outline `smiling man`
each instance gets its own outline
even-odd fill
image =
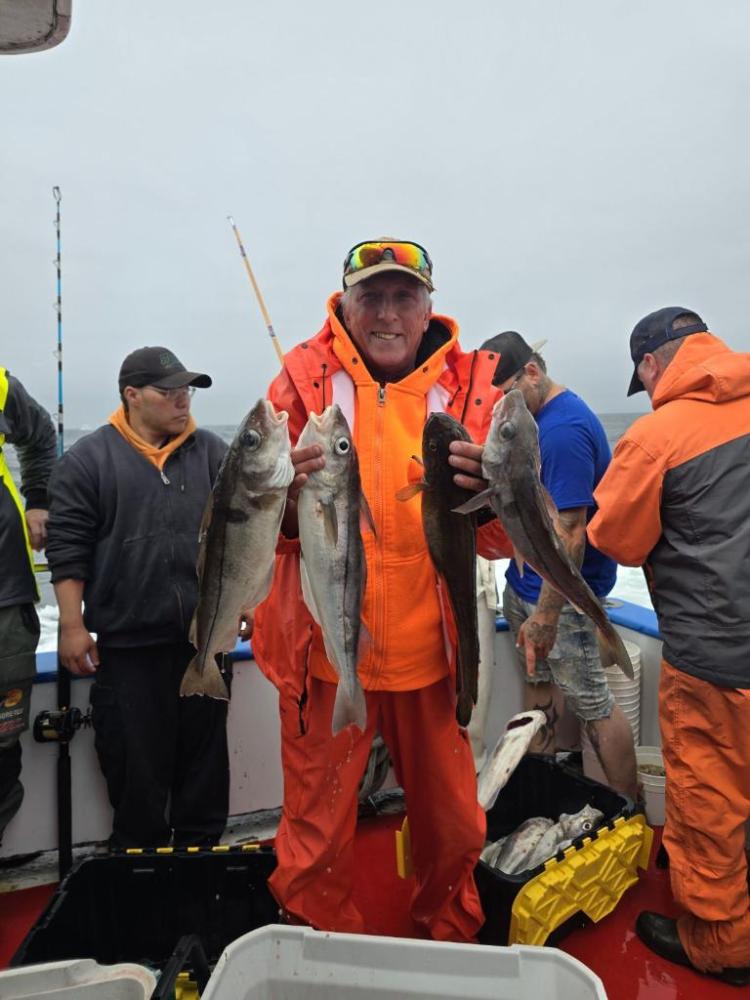
[[[324,465],[319,446],[293,450],[296,477],[289,492],[272,592],[256,613],[253,642],[256,660],[280,691],[284,804],[276,845],[278,866],[269,883],[288,918],[328,930],[359,932],[367,930],[352,898],[357,792],[375,731],[382,733],[407,799],[417,883],[410,908],[413,919],[435,939],[471,941],[484,920],[472,874],[484,842],[485,818],[477,803],[473,759],[467,735],[457,724],[453,652],[447,652],[435,572],[428,553],[418,503],[400,503],[395,494],[407,484],[412,456],[421,454],[422,429],[430,412],[449,412],[462,421],[475,441],[484,441],[497,392],[490,387],[494,355],[460,350],[456,321],[431,311],[432,263],[425,249],[412,242],[384,238],[355,245],[345,258],[342,291],[329,298],[326,323],[318,334],[290,351],[268,394],[276,407],[289,412],[289,431],[295,443],[309,415],[337,402],[349,422],[357,449],[362,487],[373,515],[375,531],[362,531],[368,571],[361,616],[369,637],[359,657],[358,672],[368,706],[365,732],[350,726],[333,738],[331,728],[337,677],[326,655],[322,635],[302,601],[296,499],[308,473]],[[480,446],[464,443],[451,458],[460,485],[481,489]],[[488,557],[505,551],[505,538],[496,520],[479,528],[479,546]]]
[[[226,732],[227,703],[205,698],[179,698],[179,685],[194,651],[187,634],[197,599],[196,558],[201,517],[226,448],[218,435],[197,428],[189,410],[194,390],[212,386],[209,375],[187,371],[173,353],[164,347],[145,347],[131,353],[122,363],[119,376],[120,406],[105,425],[77,442],[59,462],[50,485],[49,537],[46,550],[60,611],[59,658],[76,675],[96,675],[91,695],[96,748],[114,812],[112,846],[135,847],[213,843],[222,835],[228,810],[229,777]]]

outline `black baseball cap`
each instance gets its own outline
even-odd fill
[[[492,385],[500,386],[524,367],[534,353],[538,352],[547,343],[546,339],[536,342],[530,346],[519,333],[512,331],[505,331],[488,339],[482,344],[480,349],[495,352],[501,356],[492,379]]]
[[[193,386],[206,389],[212,385],[212,379],[206,374],[188,371],[171,350],[164,347],[155,346],[141,348],[134,351],[125,358],[121,366],[118,379],[120,392],[128,385],[137,388],[149,385],[166,389]]]
[[[627,393],[628,397],[640,391],[645,391],[645,387],[637,374],[637,369],[644,356],[671,340],[676,340],[690,334],[707,331],[707,326],[694,311],[683,307],[666,307],[647,315],[636,324],[630,336],[630,353],[635,368]],[[694,322],[675,329],[673,324],[681,317],[693,318]]]

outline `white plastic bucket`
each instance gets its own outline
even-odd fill
[[[101,965],[91,959],[80,959],[36,964],[0,972],[0,997],[12,1000],[41,1000],[48,997],[58,1000],[148,1000],[156,985],[156,978],[150,970],[143,966],[131,963],[122,963],[114,965]]]
[[[651,765],[663,768],[663,760],[661,748],[653,746],[636,746],[636,758],[638,769],[638,779],[643,788],[647,821],[652,825],[663,825],[665,817],[665,776],[646,773],[641,770],[642,765]]]
[[[633,668],[633,679],[628,678],[618,666],[610,666],[605,671],[609,687],[616,702],[621,708],[630,725],[636,746],[640,737],[640,690],[641,668],[641,651],[639,645],[624,639],[624,644]],[[581,726],[581,742],[583,773],[588,777],[604,784],[608,782],[597,756],[591,744],[584,727]]]

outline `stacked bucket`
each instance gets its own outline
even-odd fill
[[[640,733],[641,650],[637,644],[624,639],[624,644],[633,668],[633,679],[627,678],[620,668],[615,665],[607,668],[605,672],[610,689],[617,703],[630,724],[636,747],[639,745]],[[582,727],[581,744],[584,775],[606,784],[606,778],[585,730]]]

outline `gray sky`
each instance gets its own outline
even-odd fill
[[[746,0],[506,1],[378,0],[374,3],[159,0],[74,0],[71,33],[61,47],[39,54],[0,58],[0,324],[3,362],[51,409],[56,407],[53,184],[62,187],[66,425],[97,425],[115,407],[118,364],[130,349],[157,342],[172,347],[187,366],[213,374],[215,388],[197,395],[193,408],[200,423],[238,423],[279,367],[225,216],[231,212],[239,227],[282,345],[287,349],[322,326],[325,298],[340,285],[341,262],[351,244],[386,233],[426,244],[435,263],[435,308],[458,318],[467,349],[502,329],[516,328],[532,340],[546,337],[549,371],[601,412],[647,409],[645,394],[627,402],[629,330],[642,315],[665,304],[689,305],[735,349],[750,350],[748,318],[750,10]]]

